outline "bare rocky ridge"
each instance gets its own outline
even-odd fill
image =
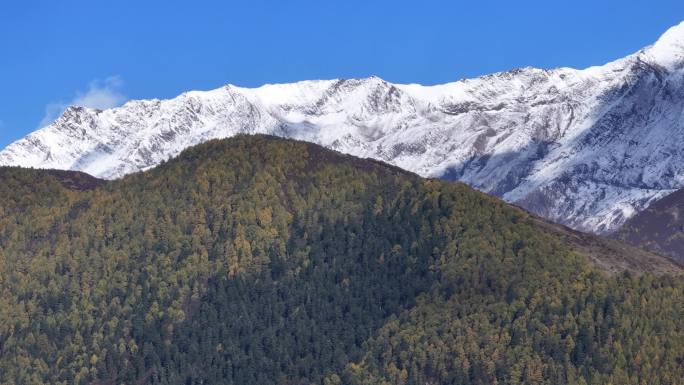
[[[69,108],[55,122],[6,147],[0,154],[0,164],[83,171],[98,177],[110,179],[151,167],[195,144],[240,133],[262,133],[310,141],[349,154],[381,160],[423,175],[458,180],[521,206],[545,218],[581,230],[602,233],[613,231],[636,213],[684,185],[684,23],[669,29],[655,44],[625,58],[601,66],[579,70],[567,68],[548,70],[525,68],[437,86],[392,84],[376,77],[363,79],[307,81],[248,89],[230,85],[211,91],[191,91],[169,100],[139,100],[105,111],[76,107]]]

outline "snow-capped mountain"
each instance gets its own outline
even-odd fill
[[[131,101],[118,108],[103,111],[72,106],[53,123],[8,146],[0,154],[0,164],[78,170],[109,179],[151,167],[192,145],[214,138],[224,138],[240,133],[265,133],[311,141],[345,153],[382,160],[423,175],[459,180],[522,206],[549,219],[580,229],[601,232],[611,231],[652,201],[684,186],[684,23],[669,29],[654,45],[614,62],[581,70],[562,68],[550,70],[527,68],[434,86],[392,84],[376,77],[363,79],[306,81],[290,84],[267,85],[252,89],[229,85],[215,90],[187,92],[173,99]]]

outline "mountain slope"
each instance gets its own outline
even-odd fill
[[[540,384],[616,383],[674,384],[683,376],[684,334],[680,325],[684,284],[682,276],[603,274],[570,249],[539,219],[464,185],[426,179],[380,162],[345,156],[308,143],[261,136],[240,136],[196,146],[156,168],[88,189],[64,182],[64,176],[41,170],[3,168],[0,178],[0,383],[103,384],[136,383],[163,384],[328,384],[435,383],[478,384],[505,383]]]
[[[528,219],[534,223],[538,230],[558,240],[565,246],[584,257],[598,268],[609,274],[615,274],[625,272],[641,273],[646,272],[659,275],[666,274],[680,275],[683,268],[682,262],[663,257],[658,250],[647,251],[639,244],[629,243],[587,233],[583,233],[548,221],[532,215]]]
[[[645,210],[639,213],[626,222],[614,235],[614,237],[630,244],[668,256],[684,264],[684,219],[681,215],[684,208],[684,190],[679,190],[653,203]]]
[[[684,186],[683,172],[684,163],[679,146],[684,138],[682,110],[684,99],[684,23],[667,31],[655,44],[625,58],[602,66],[579,70],[565,68],[546,70],[527,68],[436,86],[392,84],[378,78],[298,82],[248,89],[229,85],[212,91],[184,93],[175,99],[132,101],[119,108],[102,111],[76,107],[70,108],[54,123],[19,140],[0,152],[0,164],[78,170],[109,179],[149,168],[191,146],[213,138],[229,137],[239,133],[264,133],[310,141],[356,156],[377,158],[422,175],[458,180],[524,207],[548,219],[579,229],[602,233],[613,230],[652,201]]]

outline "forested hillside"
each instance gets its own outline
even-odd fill
[[[264,136],[241,136],[204,143],[151,170],[106,183],[86,176],[16,168],[0,168],[0,384],[324,384],[662,384],[679,385],[684,377],[684,279],[679,266],[651,255],[658,268],[606,273],[605,267],[612,261],[640,256],[605,255],[616,248],[592,249],[592,255],[560,233],[521,210],[463,185],[425,179],[379,162],[346,156],[306,143]]]

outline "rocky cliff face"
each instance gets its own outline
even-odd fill
[[[393,84],[376,77],[363,79],[307,81],[248,89],[230,85],[211,91],[191,91],[169,100],[130,101],[121,107],[102,111],[71,106],[57,121],[8,146],[0,154],[0,164],[85,171],[98,177],[113,178],[152,167],[189,146],[211,139],[229,137],[238,133],[263,133],[311,141],[348,154],[382,160],[423,175],[459,180],[528,209],[551,220],[576,228],[600,233],[612,231],[650,203],[684,185],[684,23],[669,29],[655,44],[625,58],[601,66],[580,70],[565,68],[550,70],[526,68],[435,86]]]

